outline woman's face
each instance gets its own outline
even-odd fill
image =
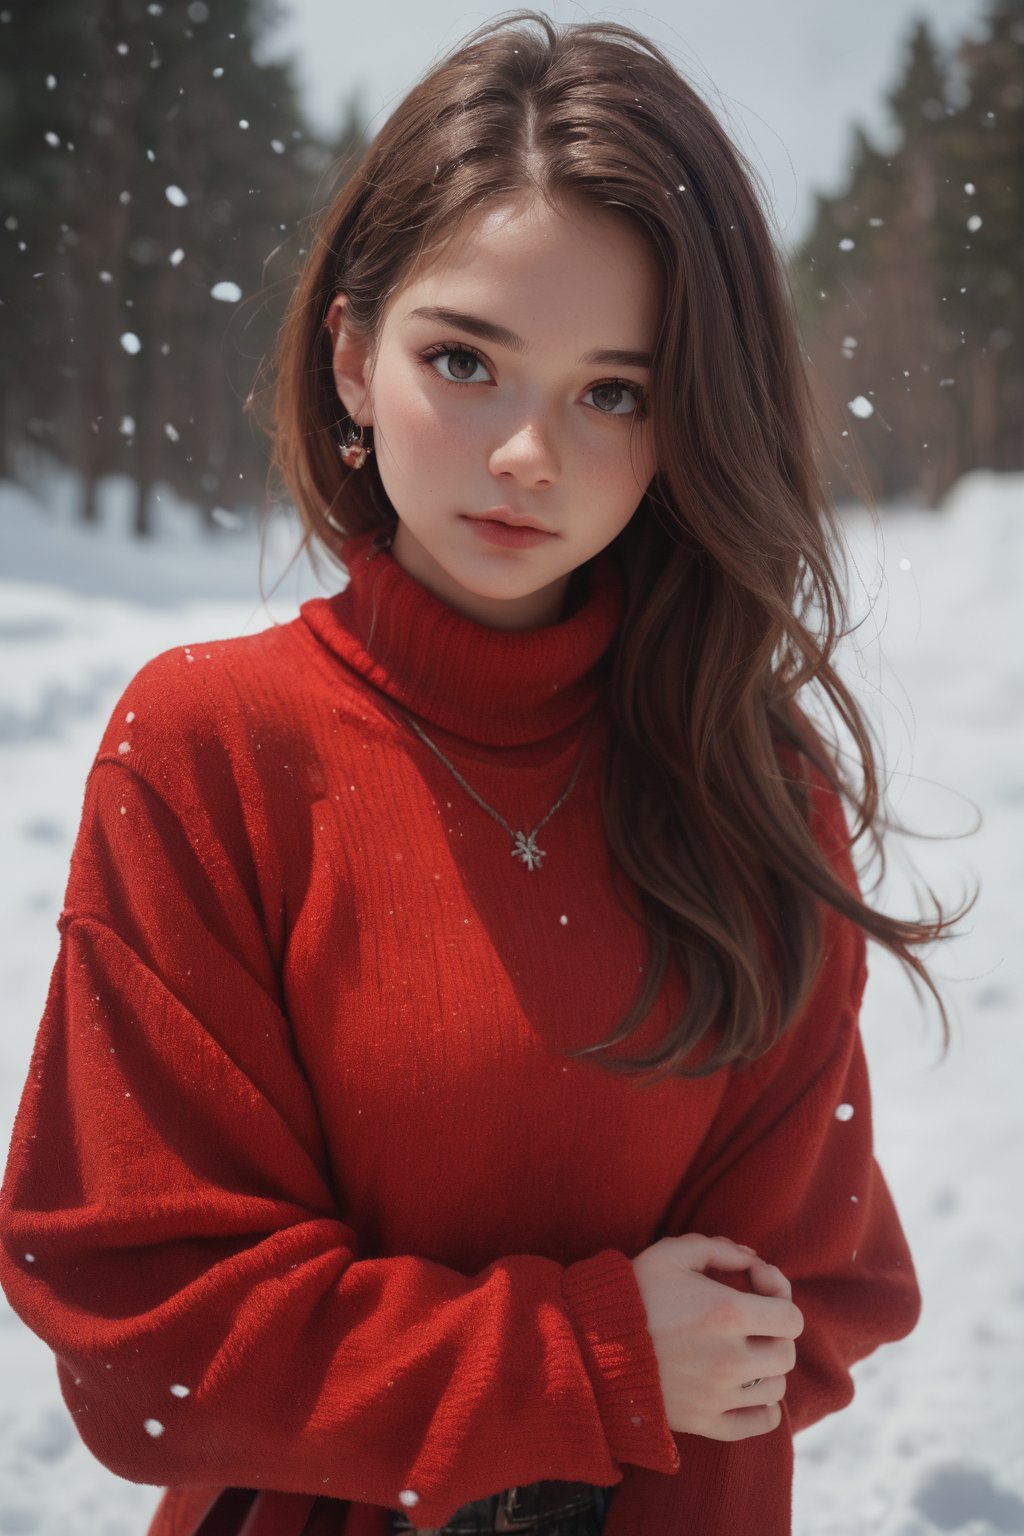
[[[644,397],[661,311],[661,274],[645,237],[625,216],[577,202],[560,214],[535,199],[487,208],[392,296],[385,313],[375,361],[344,328],[344,295],[336,296],[329,313],[337,390],[348,414],[373,430],[373,447],[384,488],[398,518],[392,553],[405,570],[448,604],[481,623],[512,630],[558,622],[571,572],[608,545],[629,522],[655,471],[650,418],[643,417]],[[500,511],[538,524],[549,535],[532,545],[515,547],[489,540],[469,515]],[[590,356],[612,350],[641,355],[627,360]]]

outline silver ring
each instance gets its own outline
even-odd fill
[[[751,1381],[741,1384],[741,1390],[754,1387],[761,1383],[764,1378],[756,1378]]]

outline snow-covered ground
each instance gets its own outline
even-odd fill
[[[797,1437],[795,1536],[1001,1536],[1024,1532],[1024,1121],[1024,1029],[1019,907],[1024,878],[1024,478],[976,473],[958,484],[940,514],[890,507],[878,533],[864,513],[846,519],[855,609],[870,613],[845,653],[844,672],[884,733],[892,810],[915,830],[954,835],[935,842],[896,838],[877,902],[905,916],[921,910],[901,848],[947,906],[980,880],[981,894],[960,938],[927,956],[950,1008],[953,1038],[948,1058],[939,1062],[939,1019],[928,993],[919,1002],[902,968],[874,944],[862,1022],[873,1085],[877,1150],[908,1233],[924,1292],[924,1315],[915,1333],[857,1366],[854,1404]],[[3,1032],[0,1036],[0,1140],[6,1145],[57,948],[56,928],[87,771],[111,707],[141,663],[171,645],[255,631],[293,616],[301,599],[324,590],[303,558],[287,571],[297,532],[283,513],[272,524],[261,599],[255,537],[223,527],[207,539],[196,533],[194,515],[163,495],[159,536],[148,548],[126,539],[127,487],[106,486],[101,527],[86,532],[71,523],[72,482],[53,480],[40,503],[8,483],[0,484],[0,809]],[[51,1356],[0,1301],[0,1536],[133,1536],[144,1531],[158,1492],[113,1478],[80,1444],[60,1398]]]

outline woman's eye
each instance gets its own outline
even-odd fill
[[[476,353],[465,348],[443,347],[427,355],[427,361],[432,368],[438,360],[443,360],[446,366],[451,368],[451,372],[441,373],[440,369],[434,368],[446,382],[473,383],[481,381],[471,376],[476,367],[484,367],[482,361]]]
[[[489,372],[481,355],[466,345],[440,344],[421,355],[423,363],[448,385],[473,384],[484,381],[474,375],[477,368]],[[591,386],[586,393],[594,396],[597,403],[591,407],[597,414],[622,417],[644,417],[647,413],[646,391],[643,385],[611,380]],[[443,370],[435,365],[443,362]]]
[[[645,411],[645,393],[641,385],[630,385],[620,381],[609,381],[591,387],[590,393],[601,402],[595,407],[601,414],[612,415],[643,415]],[[621,411],[613,407],[621,402],[623,396],[627,396],[627,408]],[[633,396],[633,404],[628,404],[629,396]],[[610,400],[611,408],[607,405]]]

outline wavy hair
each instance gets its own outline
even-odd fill
[[[373,455],[357,474],[339,463],[338,437],[352,425],[336,393],[325,317],[334,294],[347,294],[346,324],[375,343],[391,295],[486,204],[529,194],[557,209],[578,200],[631,217],[649,240],[665,279],[665,310],[653,360],[650,417],[659,468],[631,520],[612,544],[625,578],[626,604],[608,679],[611,731],[602,787],[602,810],[611,854],[639,893],[652,951],[644,982],[627,1016],[606,1039],[583,1049],[613,1073],[700,1076],[757,1059],[778,1040],[809,994],[825,943],[822,904],[892,951],[938,1001],[947,1051],[950,1028],[943,1001],[916,949],[944,937],[977,897],[949,918],[929,889],[936,916],[918,921],[887,916],[864,902],[845,848],[826,851],[812,829],[813,776],[856,814],[851,844],[866,834],[885,872],[881,830],[895,825],[884,811],[874,733],[832,664],[838,643],[848,631],[837,519],[820,464],[825,438],[800,351],[791,292],[747,165],[708,106],[655,45],[625,25],[593,21],[558,27],[541,13],[522,9],[488,22],[429,70],[397,106],[316,222],[271,361],[273,466],[299,513],[313,560],[319,547],[341,566],[347,537],[395,522]],[[638,1058],[604,1054],[641,1026],[672,961],[688,980],[686,1004],[656,1049]],[[796,696],[813,685],[829,700],[861,760],[857,776],[844,774],[834,724],[814,726]]]

